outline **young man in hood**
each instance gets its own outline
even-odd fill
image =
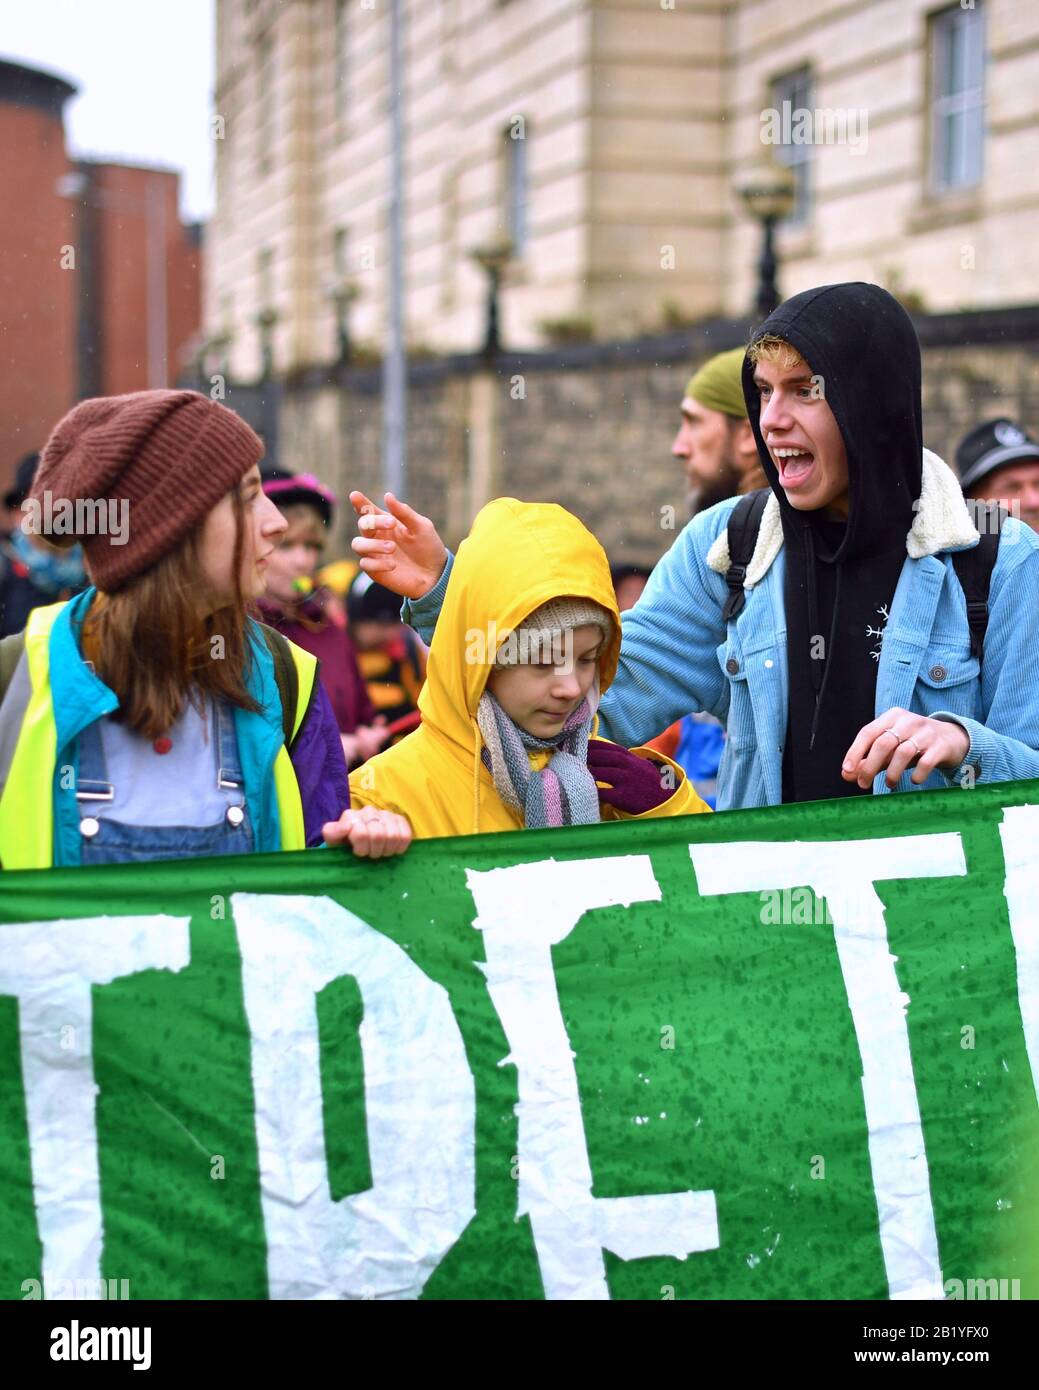
[[[743,364],[744,395],[770,493],[743,581],[741,610],[726,621],[730,559],[727,529],[736,498],[696,515],[656,567],[641,601],[625,616],[618,673],[600,708],[603,734],[627,745],[646,740],[689,709],[704,709],[724,720],[728,737],[719,777],[718,810],[836,797],[1039,777],[1039,614],[1032,599],[1039,581],[1039,537],[1012,517],[1005,523],[990,581],[983,658],[975,654],[965,597],[951,557],[980,541],[953,471],[922,446],[921,355],[912,322],[893,296],[873,284],[849,283],[811,289],[785,302],[757,329]],[[379,580],[409,597],[404,609],[423,633],[433,624],[451,563],[431,526],[402,521],[388,497],[389,514],[362,517],[355,548]]]

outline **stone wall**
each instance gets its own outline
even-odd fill
[[[667,549],[686,519],[684,473],[670,454],[683,388],[692,367],[714,352],[746,339],[747,325],[729,322],[666,338],[610,345],[583,345],[561,353],[500,357],[492,368],[478,358],[464,357],[412,363],[409,386],[407,501],[434,519],[452,545],[462,538],[479,506],[495,495],[559,502],[580,516],[599,537],[613,560],[651,564]],[[1039,434],[1039,309],[917,320],[924,351],[925,443],[951,463],[957,441],[977,422],[1005,413]],[[282,466],[313,471],[333,484],[343,498],[355,487],[381,498],[379,372],[354,371],[284,387],[276,453]],[[256,423],[254,400],[247,388],[234,388],[227,399]],[[354,533],[352,519],[343,514],[337,528],[336,545],[345,549]]]

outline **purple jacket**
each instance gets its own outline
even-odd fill
[[[320,590],[290,614],[265,598],[257,604],[262,620],[320,661],[320,679],[330,698],[330,704],[340,732],[351,735],[359,725],[371,725],[376,715],[357,662],[356,649],[347,631],[336,623],[328,608],[324,592]]]
[[[300,789],[307,847],[314,847],[323,844],[321,829],[324,822],[337,820],[342,811],[350,807],[350,795],[346,764],[336,720],[325,687],[319,681],[309,709],[289,754]]]

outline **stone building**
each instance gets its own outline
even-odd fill
[[[819,0],[810,14],[777,0],[404,0],[405,326],[410,348],[408,492],[457,539],[482,501],[500,492],[558,500],[578,511],[619,555],[653,561],[670,542],[666,508],[682,510],[680,473],[668,456],[682,386],[692,361],[746,338],[762,235],[735,188],[766,154],[792,168],[795,211],[776,232],[783,292],[852,277],[886,283],[915,313],[924,349],[928,443],[946,453],[975,420],[1005,409],[1039,429],[1036,348],[1039,301],[1039,6],[1031,0],[874,0],[868,5]],[[279,403],[277,452],[285,465],[312,468],[341,488],[379,484],[379,376],[372,365],[385,342],[389,168],[388,4],[383,0],[218,0],[216,213],[208,230],[205,317],[211,367],[232,382],[232,402],[256,414],[250,383],[266,368]],[[505,357],[481,360],[487,280],[470,253],[506,238],[514,245],[500,294]],[[354,353],[342,359],[344,316]]]
[[[404,0],[406,331],[415,349],[467,350],[480,342],[486,279],[469,252],[507,235],[516,247],[501,296],[505,333],[512,346],[530,348],[564,336],[628,337],[719,314],[739,315],[752,303],[760,230],[743,209],[733,184],[776,140],[778,157],[795,169],[799,203],[778,237],[786,292],[834,279],[863,278],[889,284],[930,312],[1031,302],[1039,279],[1039,9],[1031,0],[972,0],[968,6],[923,0],[820,1],[811,17],[777,0]],[[260,313],[273,310],[272,359],[280,372],[332,361],[336,354],[337,292],[357,294],[349,312],[354,339],[376,349],[384,335],[389,172],[388,61],[389,5],[383,0],[218,0],[217,207],[208,238],[207,330],[230,338],[230,365],[236,377],[260,370]]]

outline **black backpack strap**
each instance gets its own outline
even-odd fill
[[[745,604],[744,580],[755,548],[764,510],[771,493],[770,488],[762,488],[744,495],[730,514],[727,526],[730,561],[725,577],[729,592],[722,614],[724,622],[732,620],[742,611]]]
[[[275,677],[278,687],[282,711],[282,722],[284,741],[287,748],[291,745],[299,692],[299,681],[298,672],[290,650],[288,641],[283,634],[265,623],[258,624],[273,660]],[[318,680],[315,675],[315,687]]]
[[[997,559],[1002,527],[1008,513],[996,503],[975,504],[976,512],[974,522],[981,536],[979,544],[971,549],[952,553],[952,561],[966,601],[972,655],[981,661],[988,621],[988,601],[992,571]]]

